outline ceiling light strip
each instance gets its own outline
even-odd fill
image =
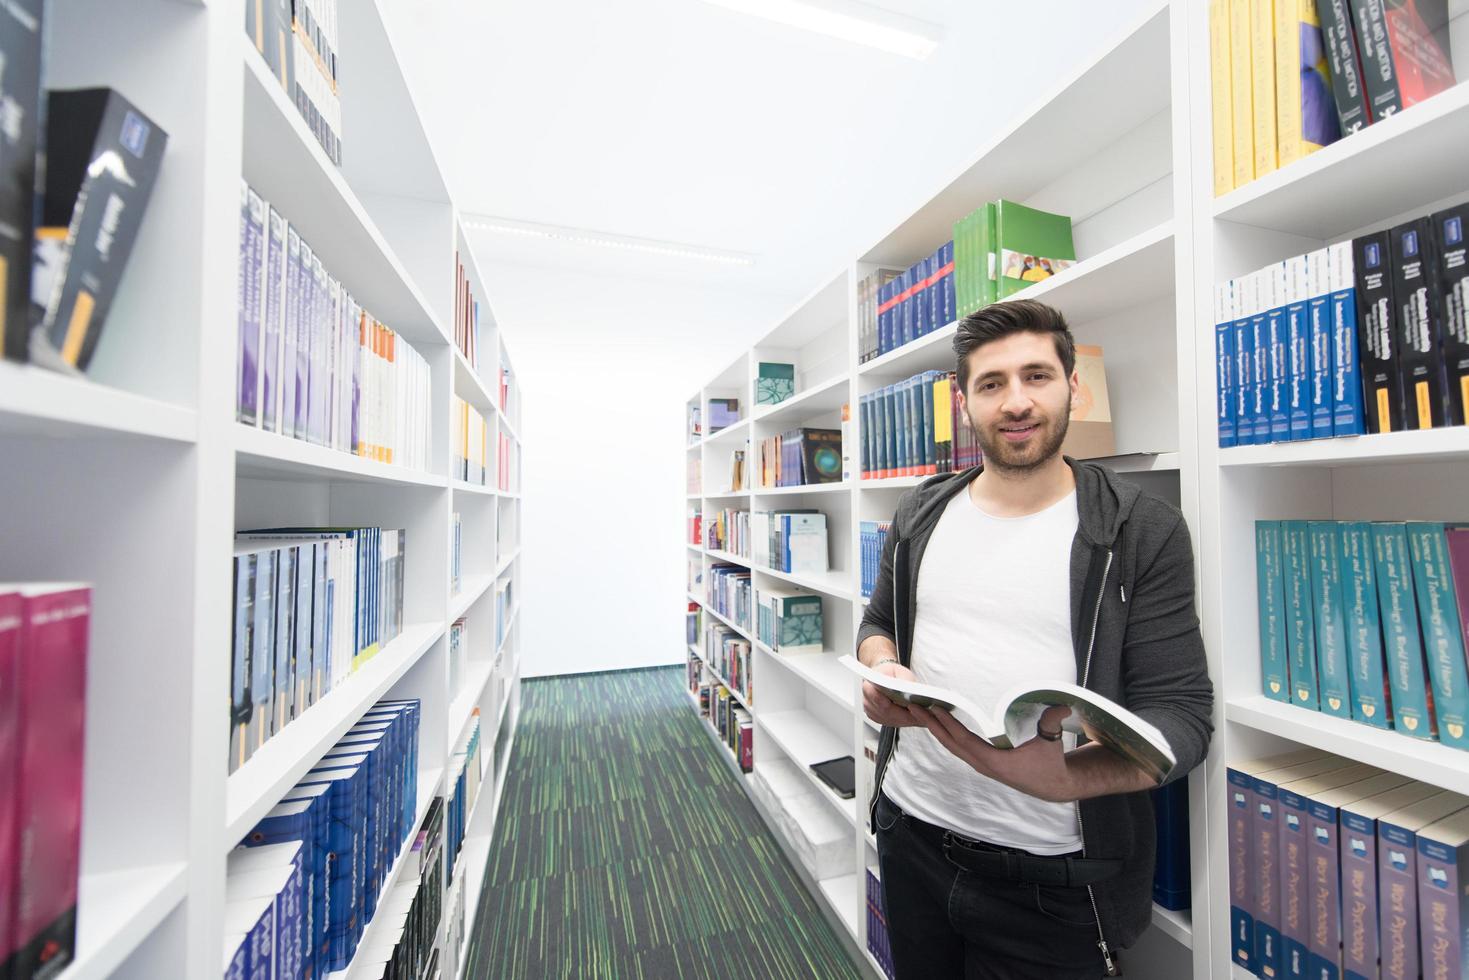
[[[486,216],[466,216],[461,219],[466,228],[507,235],[536,238],[573,244],[700,260],[722,264],[747,267],[755,265],[755,257],[747,253],[705,248],[676,242],[646,239],[596,232],[590,230]]]

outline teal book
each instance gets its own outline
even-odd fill
[[[1373,523],[1372,534],[1380,613],[1393,708],[1395,730],[1421,739],[1436,740],[1434,716],[1429,706],[1427,682],[1416,607],[1411,563],[1405,525],[1401,523]]]
[[[1405,525],[1412,563],[1413,577],[1428,671],[1432,687],[1440,742],[1462,749],[1469,749],[1469,679],[1452,572],[1447,549],[1444,523],[1416,522]]]
[[[1315,624],[1320,710],[1333,716],[1350,718],[1352,710],[1349,669],[1346,650],[1340,576],[1339,572],[1337,523],[1333,521],[1311,521],[1309,525],[1313,616]]]
[[[1288,702],[1290,698],[1287,659],[1285,603],[1283,587],[1281,526],[1279,521],[1256,521],[1256,546],[1259,619],[1260,666],[1263,693],[1271,699]]]
[[[1387,686],[1372,548],[1371,525],[1366,522],[1343,522],[1339,525],[1340,569],[1344,624],[1352,697],[1352,716],[1354,720],[1379,728],[1390,728],[1392,724],[1391,698]]]
[[[995,206],[995,240],[993,244],[997,262],[997,299],[1005,299],[1076,264],[1072,236],[1071,219],[1067,216],[1042,211],[1001,199]]]
[[[770,405],[777,404],[795,395],[795,365],[790,363],[770,362],[760,361],[758,365],[758,369],[755,392],[757,405]]]
[[[1316,638],[1313,612],[1311,574],[1311,551],[1308,521],[1282,521],[1283,578],[1286,614],[1288,667],[1291,690],[1290,704],[1315,710],[1319,709],[1319,691],[1316,666]]]

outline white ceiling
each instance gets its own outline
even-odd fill
[[[873,243],[969,162],[988,136],[1024,112],[1077,64],[1158,0],[1031,0],[1022,4],[977,0],[886,0],[889,8],[942,25],[945,37],[934,55],[922,63],[746,16],[697,0],[380,0],[452,195],[464,211],[756,254],[756,265],[746,268],[472,232],[474,250],[491,285],[496,315],[513,339],[522,289],[545,289],[546,275],[517,276],[514,266],[553,267],[564,281],[582,273],[669,282],[749,318],[747,343],[772,325],[774,319]],[[568,328],[595,309],[597,289],[568,290]],[[678,312],[684,331],[699,334],[698,303]],[[667,325],[648,324],[653,334],[667,337]]]

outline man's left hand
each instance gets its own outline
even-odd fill
[[[980,773],[1043,801],[1068,804],[1080,797],[1061,739],[1050,740],[1038,736],[1014,749],[995,748],[974,734],[944,709],[910,706],[909,710],[948,751]],[[1038,730],[1042,732],[1060,732],[1062,722],[1072,713],[1069,707],[1063,705],[1048,707],[1040,718]]]

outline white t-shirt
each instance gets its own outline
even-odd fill
[[[993,708],[999,695],[1019,683],[1077,682],[1070,613],[1070,552],[1079,521],[1075,491],[1041,512],[1017,518],[996,518],[978,509],[966,488],[947,505],[926,546],[919,572],[911,667],[918,681],[963,691],[982,708]],[[885,776],[883,789],[905,812],[964,836],[1045,855],[1064,854],[1082,847],[1075,805],[1044,802],[980,774],[948,751],[926,728],[904,728]],[[1068,750],[1076,744],[1069,732],[1064,743]]]

